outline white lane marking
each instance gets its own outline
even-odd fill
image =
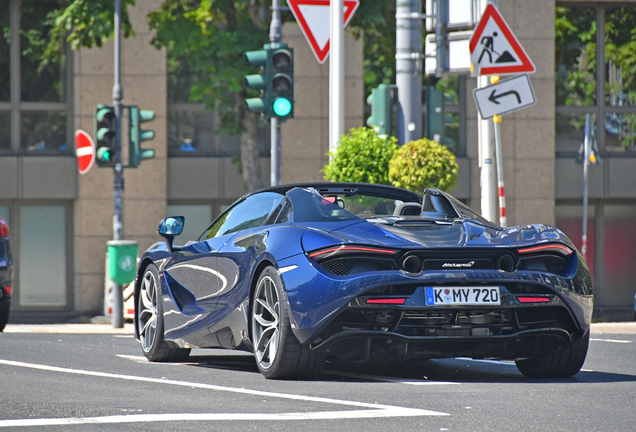
[[[117,354],[116,356],[124,359],[131,360],[137,363],[150,363],[147,359],[146,357],[140,356],[125,355],[121,354]],[[158,362],[154,364],[171,365],[181,365],[181,363],[170,363]]]
[[[394,378],[370,375],[366,375],[354,373],[334,371],[323,371],[323,374],[327,374],[347,377],[364,379],[385,382],[405,384],[412,385],[458,385],[461,383],[453,382],[437,381],[433,381],[410,379],[406,379]]]
[[[516,364],[514,362],[508,361],[487,360],[481,359],[474,359],[461,357],[457,357],[456,360],[468,361],[475,362],[487,363],[500,365],[515,366],[516,368]]]
[[[477,362],[489,363],[501,365],[515,366],[516,367],[515,363],[511,361],[507,361],[485,360],[477,359],[463,358],[457,358],[455,359]],[[582,369],[579,370],[582,372],[594,372],[594,370]],[[592,340],[594,339],[589,339]]]
[[[610,342],[615,343],[632,343],[632,341],[626,340],[622,340],[606,339],[590,338],[590,341]]]
[[[76,418],[24,419],[8,420],[0,420],[0,427],[52,426],[61,425],[94,424],[111,424],[151,422],[198,421],[259,420],[279,421],[284,420],[323,420],[344,419],[379,418],[428,415],[419,413],[423,410],[396,407],[388,411],[387,409],[365,410],[335,411],[300,413],[277,413],[273,414],[263,413],[186,413],[164,414],[140,414],[96,417]],[[437,415],[449,415],[441,413]]]
[[[272,397],[292,400],[358,407],[367,409],[357,411],[361,418],[378,417],[424,416],[448,416],[449,414],[435,411],[378,404],[319,397],[298,395],[230,387],[192,382],[144,377],[74,369],[5,360],[0,359],[0,364],[47,371],[106,378],[119,379],[130,381],[136,381],[205,389],[259,396]],[[353,415],[351,411],[336,411],[332,416],[337,416],[337,412],[343,412],[343,417],[332,417],[335,418],[354,418],[349,416]],[[17,420],[0,421],[0,427],[8,426],[6,422],[12,422]],[[282,414],[252,414],[255,415],[284,415]],[[52,419],[57,422],[66,419]],[[235,416],[242,414],[224,414]],[[23,419],[28,422],[34,419]],[[378,413],[369,413],[370,410]]]

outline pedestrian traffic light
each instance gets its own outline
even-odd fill
[[[371,115],[366,122],[367,126],[374,128],[379,135],[393,136],[393,107],[392,86],[387,84],[380,84],[378,88],[372,89],[372,92],[367,99],[367,104],[371,106]]]
[[[254,74],[246,75],[243,82],[243,86],[248,89],[252,89],[260,91],[260,97],[248,98],[245,101],[244,110],[263,114],[267,114],[267,90],[269,79],[268,69],[269,49],[269,45],[265,45],[264,49],[256,51],[248,51],[243,54],[243,60],[246,65],[251,66],[256,66],[260,67],[260,74]]]
[[[268,50],[268,79],[267,98],[268,104],[267,117],[283,120],[293,117],[293,76],[294,72],[293,49],[288,48],[286,44],[280,44],[278,48]]]
[[[100,104],[95,109],[94,114],[94,118],[96,145],[96,162],[99,167],[113,167],[117,164],[116,143],[116,124],[117,120],[113,106]]]
[[[155,116],[154,111],[146,110],[141,110],[136,106],[129,106],[129,167],[137,167],[142,160],[153,158],[155,155],[155,151],[151,149],[142,149],[140,146],[143,141],[152,140],[156,136],[153,130],[141,130],[140,128],[142,123],[154,120]]]
[[[456,144],[454,140],[446,136],[446,127],[453,123],[453,118],[445,113],[444,105],[446,101],[452,101],[451,97],[442,91],[437,89],[433,86],[428,86],[426,89],[426,137],[441,144],[452,146]]]

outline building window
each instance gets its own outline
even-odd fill
[[[189,241],[196,241],[212,222],[212,205],[196,205],[167,205],[167,212],[169,216],[185,216],[185,222],[182,234],[175,240],[179,244],[184,244]]]
[[[199,157],[203,156],[216,157],[229,157],[238,159],[240,154],[240,137],[236,135],[231,135],[219,133],[222,129],[223,119],[216,110],[212,110],[203,102],[202,97],[193,98],[191,90],[197,83],[197,75],[205,75],[205,72],[195,71],[187,65],[187,57],[178,57],[168,49],[168,70],[167,74],[168,88],[168,152],[169,156]],[[257,136],[259,152],[261,156],[269,156],[270,150],[268,125],[264,123],[259,125]]]
[[[636,51],[636,33],[632,32],[636,25],[636,5],[616,7],[597,3],[568,3],[557,5],[555,18],[556,30],[555,92],[556,96],[556,151],[558,156],[574,157],[583,141],[585,118],[589,115],[594,125],[594,136],[602,156],[636,156],[636,66],[633,61]]]
[[[175,239],[175,244],[184,244],[189,241],[196,241],[209,227],[214,220],[226,210],[230,207],[234,200],[230,199],[216,199],[212,200],[181,200],[171,201],[167,207],[167,212],[168,216],[185,216],[184,232]]]
[[[203,103],[169,102],[168,107],[168,145],[170,156],[189,156],[238,157],[240,150],[240,139],[238,135],[232,136],[225,134],[221,134],[217,132],[222,122],[217,113],[206,108]],[[257,137],[260,156],[269,156],[270,149],[269,144],[269,135],[266,125],[261,125],[258,130]]]
[[[19,256],[17,260],[19,287],[17,291],[18,303],[20,307],[64,307],[68,304],[67,281],[67,228],[66,207],[62,205],[22,205],[19,209],[18,232],[18,248]]]
[[[50,13],[63,5],[60,0],[0,0],[0,154],[46,155],[71,154],[71,149],[68,143],[72,141],[71,107],[70,82],[71,78],[70,67],[69,50],[65,50],[45,65],[41,63],[40,59],[49,42]]]

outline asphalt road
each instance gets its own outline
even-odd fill
[[[216,350],[195,350],[186,364],[153,364],[146,361],[128,329],[109,335],[108,327],[78,326],[71,331],[67,327],[9,326],[0,336],[0,430],[69,431],[174,431],[241,430],[314,431],[334,430],[353,431],[627,431],[636,429],[636,335],[633,327],[595,327],[585,368],[573,378],[560,380],[533,380],[523,377],[512,363],[459,359],[372,366],[360,365],[327,369],[317,381],[266,381],[257,371],[252,356],[245,353]]]

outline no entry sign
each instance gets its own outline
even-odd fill
[[[89,134],[82,130],[77,130],[75,134],[76,153],[79,173],[84,174],[90,170],[94,163],[95,159],[95,145]]]

